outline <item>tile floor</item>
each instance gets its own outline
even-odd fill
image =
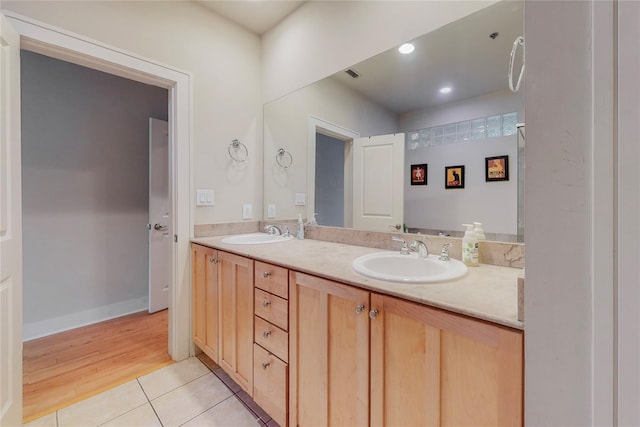
[[[203,426],[231,426],[235,427],[254,426],[277,426],[273,420],[253,402],[251,398],[217,366],[212,366],[212,371],[196,358],[192,358],[170,365],[38,419],[24,425],[29,427],[108,426],[126,427],[141,426],[171,427],[178,426],[198,427]]]

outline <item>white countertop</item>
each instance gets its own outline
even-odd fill
[[[307,239],[271,244],[239,245],[225,244],[220,241],[226,236],[192,238],[192,242],[303,272],[385,294],[399,297],[431,306],[440,308],[514,328],[524,330],[524,323],[517,320],[518,310],[517,278],[523,269],[481,264],[477,267],[469,267],[466,275],[462,278],[446,282],[427,284],[406,284],[389,282],[368,278],[355,272],[351,265],[353,260],[362,255],[381,251],[380,249]]]

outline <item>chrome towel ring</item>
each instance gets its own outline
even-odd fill
[[[516,92],[519,90],[522,80],[524,72],[525,66],[525,56],[524,47],[525,45],[523,36],[518,36],[514,42],[510,56],[508,79],[509,87],[512,92]],[[513,75],[513,71],[515,55],[519,46],[522,46],[523,50],[522,57],[522,64],[518,78],[514,88]]]
[[[279,148],[276,155],[276,161],[278,165],[285,169],[290,167],[292,165],[293,159],[292,155],[287,151],[283,148]]]
[[[228,152],[232,160],[239,163],[243,162],[247,159],[248,155],[248,150],[246,146],[238,140],[234,139],[228,147]]]

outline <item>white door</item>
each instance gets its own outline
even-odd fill
[[[0,15],[0,183],[0,426],[11,426],[22,425],[22,260],[21,195],[20,84],[19,36],[3,15]]]
[[[151,313],[168,308],[170,274],[170,256],[172,239],[169,197],[169,176],[168,125],[166,121],[150,118],[149,123],[149,234],[149,312]]]
[[[357,229],[377,231],[390,231],[403,224],[404,160],[404,134],[394,134],[354,139],[353,150],[353,227]]]

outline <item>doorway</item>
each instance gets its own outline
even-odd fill
[[[168,320],[169,352],[171,358],[178,361],[187,358],[193,349],[190,338],[190,296],[189,241],[193,231],[193,220],[191,216],[190,171],[190,154],[192,145],[191,126],[192,105],[191,100],[191,78],[189,74],[121,50],[39,22],[10,12],[3,12],[7,22],[13,27],[16,41],[25,49],[137,81],[162,87],[169,91],[169,144],[171,156],[170,171],[170,202],[172,213],[172,227],[174,243],[171,250],[171,274],[169,299],[170,313]],[[21,348],[21,325],[17,322],[4,324],[10,326],[12,333],[6,335],[7,342],[3,344],[1,362],[3,378],[13,379],[21,375],[21,351],[11,351]],[[15,420],[23,401],[14,380],[3,401],[12,404],[1,420]],[[13,287],[18,290],[12,294],[10,315],[12,319],[22,319],[22,283],[20,271],[15,271]],[[3,114],[3,122],[11,123],[11,129],[19,128],[20,120],[19,108],[13,108],[10,114]],[[11,221],[13,241],[18,248],[22,246],[22,229],[20,221]],[[9,149],[18,153],[21,149],[19,133],[9,140]],[[9,189],[12,194],[20,194],[22,189],[20,179],[13,179],[14,186]],[[22,251],[13,254],[11,266],[22,266]],[[21,203],[13,203],[10,207],[15,213],[12,218],[21,218]],[[19,69],[19,55],[12,55],[10,65],[15,71]],[[11,173],[19,177],[22,171],[19,162]],[[19,80],[9,87],[14,93],[20,90]],[[3,18],[3,29],[8,27]],[[11,48],[17,45],[12,39]]]
[[[28,51],[21,52],[22,144],[23,314],[24,347],[23,352],[23,416],[28,419],[58,408],[156,367],[163,367],[169,361],[167,312],[152,317],[145,313],[153,300],[156,312],[168,305],[151,297],[150,278],[154,272],[151,247],[159,243],[162,257],[172,247],[168,237],[153,243],[151,236],[166,234],[146,229],[155,200],[162,199],[162,216],[168,217],[168,152],[167,139],[168,93],[166,89],[133,81]],[[158,118],[151,121],[165,126],[154,145],[149,116]],[[154,263],[166,268],[167,260],[159,260]]]
[[[317,221],[319,225],[327,225],[347,227],[352,227],[352,197],[353,189],[352,152],[353,140],[361,135],[357,132],[313,116],[309,116],[308,129],[308,153],[315,153],[315,156],[308,155],[307,174],[307,190],[309,197],[307,216],[310,220],[317,213]],[[333,183],[327,185],[322,182],[323,178],[331,175]],[[320,164],[316,160],[319,154],[321,157]],[[339,188],[342,183],[342,189]]]

